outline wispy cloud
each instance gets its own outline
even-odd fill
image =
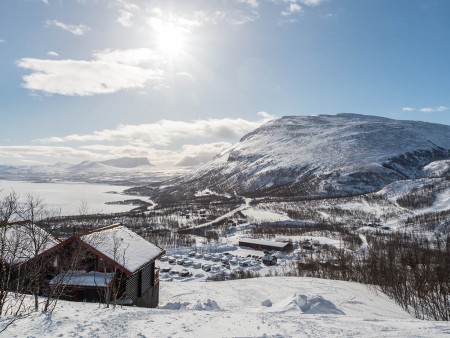
[[[69,32],[75,35],[81,36],[88,32],[91,28],[83,24],[76,25],[68,24],[62,22],[57,20],[47,20],[45,23],[45,27],[51,28],[52,27],[58,28]]]
[[[316,6],[321,4],[327,0],[300,0],[300,2],[308,6]]]
[[[0,38],[0,43],[5,43],[6,41],[7,40],[1,39]]]
[[[132,25],[132,19],[134,15],[132,12],[122,9],[120,9],[119,12],[119,17],[117,18],[117,22],[121,24],[122,26],[127,27],[131,27]]]
[[[59,57],[59,54],[57,52],[53,51],[49,51],[48,53],[47,51],[47,55],[53,57]]]
[[[26,155],[35,155],[52,157],[63,158],[94,158],[95,154],[91,152],[85,150],[72,148],[73,147],[64,147],[42,146],[36,146],[33,145],[29,146],[0,146],[0,156],[10,156],[17,155],[21,156]]]
[[[420,112],[428,113],[435,112],[441,112],[445,111],[449,109],[449,107],[445,106],[438,106],[436,107],[424,107],[419,109]]]
[[[289,3],[287,8],[285,10],[281,12],[281,15],[286,16],[290,16],[297,13],[301,13],[303,10],[301,6],[297,3],[296,2],[293,2]]]
[[[71,96],[86,96],[116,92],[122,90],[143,88],[150,83],[157,86],[164,81],[164,71],[159,67],[157,58],[150,49],[140,48],[141,49],[117,50],[107,50],[95,53],[92,60],[47,60],[31,58],[24,58],[17,61],[17,67],[32,70],[31,74],[23,76],[23,87],[34,91]]]
[[[403,106],[402,111],[406,112],[410,112],[417,111],[425,113],[442,112],[446,111],[450,109],[450,107],[442,105],[434,107],[423,107],[419,108],[411,107],[404,107]]]
[[[258,0],[238,0],[238,2],[247,4],[252,7],[254,8],[258,8],[260,3],[259,2]]]
[[[240,118],[233,119],[229,118],[200,120],[196,120],[188,122],[184,121],[161,120],[155,123],[149,124],[131,125],[127,124],[120,125],[113,129],[106,129],[89,134],[74,134],[61,137],[53,137],[35,140],[35,142],[44,143],[81,142],[126,142],[127,144],[138,145],[166,146],[177,140],[195,138],[213,138],[225,140],[235,139],[258,127],[262,124],[274,118],[267,113],[259,112],[260,120],[256,121],[251,121]]]

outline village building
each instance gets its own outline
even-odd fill
[[[292,243],[290,242],[278,242],[266,240],[245,238],[246,239],[240,239],[239,242],[239,246],[243,246],[252,248],[258,250],[271,250],[287,252],[293,249]]]
[[[277,257],[274,255],[266,254],[266,255],[262,257],[262,260],[263,264],[270,266],[273,265],[277,265]]]

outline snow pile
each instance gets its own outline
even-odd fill
[[[277,312],[298,311],[299,309],[302,313],[311,314],[329,314],[346,315],[343,311],[337,308],[335,304],[319,295],[314,296],[309,298],[303,294],[296,294],[292,297],[287,298],[279,303],[273,305],[272,311]]]

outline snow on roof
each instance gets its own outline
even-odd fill
[[[164,250],[156,246],[126,227],[121,225],[117,225],[103,228],[81,237],[81,240],[106,256],[132,273],[138,270],[144,265],[154,260],[164,252]]]
[[[280,248],[285,248],[288,243],[281,242],[277,242],[265,240],[258,239],[242,238],[240,239],[239,240],[239,245],[241,245],[241,243],[246,243],[258,245],[270,246]]]
[[[0,259],[11,265],[21,264],[35,257],[39,254],[60,243],[57,239],[43,229],[36,225],[32,224],[18,224],[16,225],[7,225],[5,229],[1,229],[0,232],[4,232],[5,246],[2,251],[2,257]]]
[[[94,271],[88,272],[81,270],[68,270],[70,271],[60,273],[49,282],[50,285],[55,285],[60,284],[74,286],[107,286],[112,280],[114,276],[114,273],[106,273]]]

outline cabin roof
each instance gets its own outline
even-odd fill
[[[81,237],[80,239],[91,247],[132,273],[138,271],[141,267],[158,258],[164,253],[164,250],[151,243],[125,226],[119,224],[99,229]]]
[[[43,229],[34,224],[15,224],[11,225],[7,225],[5,229],[0,230],[5,232],[5,247],[3,250],[3,261],[10,265],[16,265],[21,264],[31,259],[60,243],[61,242]]]

